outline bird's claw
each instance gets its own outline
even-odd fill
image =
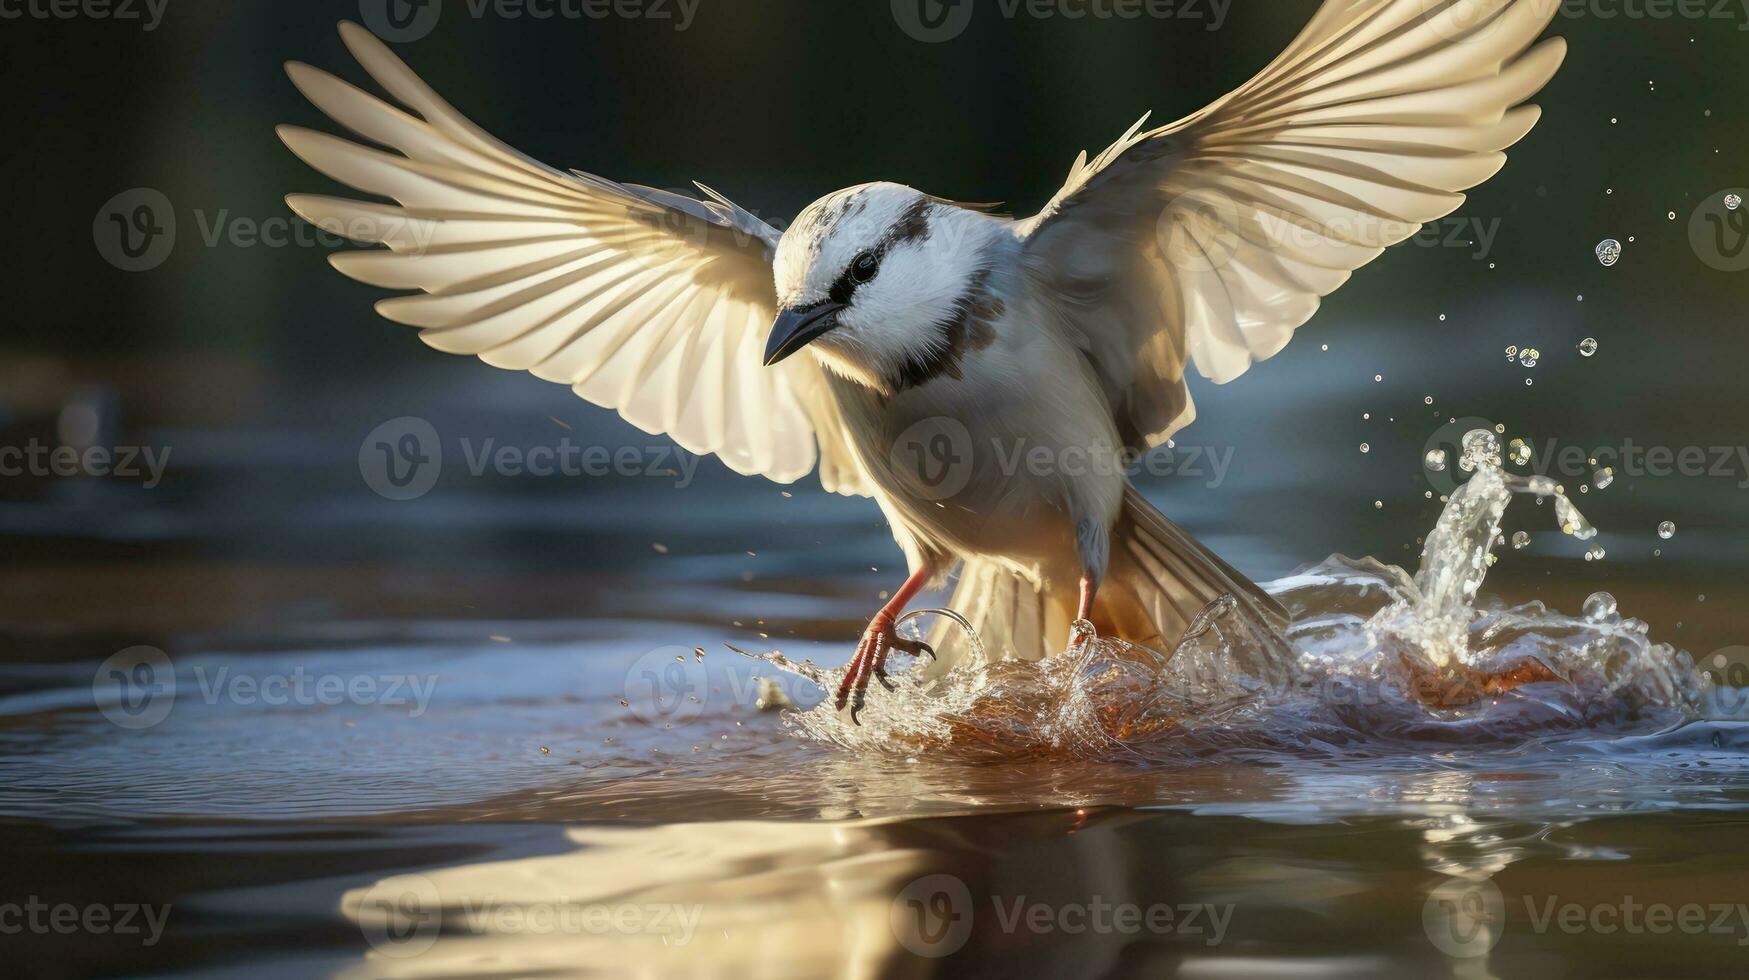
[[[860,725],[859,713],[866,703],[866,690],[870,677],[876,678],[889,693],[898,689],[886,672],[886,660],[891,653],[896,652],[915,657],[927,656],[933,660],[937,658],[936,652],[928,643],[899,636],[893,620],[877,618],[865,632],[838,688],[835,701],[836,709],[843,710],[848,706],[852,723]]]

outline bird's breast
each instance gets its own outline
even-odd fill
[[[1125,478],[1117,436],[1110,412],[1072,349],[1045,339],[1030,343],[994,343],[964,359],[958,377],[941,377],[886,397],[851,382],[834,378],[833,389],[857,453],[884,498],[885,509],[927,545],[948,553],[1004,556],[1022,565],[1049,565],[1072,559],[1074,521],[1089,516],[1106,519],[1116,514]]]

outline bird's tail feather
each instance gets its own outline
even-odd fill
[[[1126,488],[1122,510],[1112,536],[1112,562],[1099,597],[1111,591],[1111,615],[1121,638],[1170,653],[1177,647],[1199,612],[1224,596],[1232,596],[1234,612],[1267,637],[1286,627],[1291,619],[1279,602],[1154,508],[1132,487]],[[1138,612],[1148,626],[1123,621],[1126,614],[1133,619]],[[1099,626],[1100,610],[1096,602],[1095,624]],[[1152,635],[1136,635],[1145,627]]]
[[[1277,640],[1290,619],[1285,609],[1272,597],[1159,512],[1132,488],[1128,488],[1112,536],[1111,562],[1096,598],[1093,621],[1100,635],[1112,636],[1172,654],[1200,612],[1225,596],[1232,596],[1232,612],[1262,637]],[[967,560],[948,605],[971,622],[989,659],[1037,660],[1065,650],[1077,598],[1074,587],[1041,591],[1027,578],[999,562],[976,558]],[[938,675],[966,658],[970,648],[959,626],[944,618],[928,639],[940,654],[928,673]]]

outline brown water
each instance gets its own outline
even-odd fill
[[[818,686],[724,645],[817,663],[827,684],[893,568],[886,534],[863,505],[729,480],[692,490],[693,508],[630,483],[545,494],[436,492],[418,506],[361,502],[356,473],[286,491],[246,456],[225,453],[225,470],[141,505],[78,484],[0,514],[50,545],[0,572],[0,817],[6,825],[0,942],[25,975],[666,976],[1741,976],[1749,959],[1749,649],[1740,647],[1742,582],[1709,570],[1710,536],[1686,529],[1653,561],[1654,539],[1617,530],[1629,498],[1587,498],[1613,556],[1591,564],[1551,526],[1554,508],[1520,497],[1500,521],[1539,539],[1488,568],[1471,524],[1448,522],[1448,575],[1425,581],[1370,559],[1317,561],[1271,585],[1296,615],[1291,658],[1257,656],[1217,627],[1170,664],[1113,643],[1044,667],[973,667],[947,691],[876,692],[858,729],[817,710]],[[1482,671],[1537,660],[1563,677],[1432,707],[1453,659]],[[1296,539],[1214,534],[1209,540],[1243,568],[1289,568]],[[1401,537],[1428,533],[1442,510],[1430,499]],[[762,712],[763,677],[797,707]],[[1242,486],[1221,497],[1234,515],[1256,509]],[[56,908],[109,919],[56,928]],[[1615,613],[1583,601],[1606,586],[1621,600]]]
[[[1749,960],[1749,731],[1741,691],[1700,682],[1680,655],[1662,672],[1597,653],[1599,643],[1638,627],[1483,601],[1472,634],[1498,656],[1516,648],[1580,650],[1621,682],[1607,695],[1588,683],[1536,684],[1457,709],[1430,709],[1366,665],[1364,628],[1414,586],[1377,563],[1334,560],[1273,585],[1298,615],[1293,638],[1315,680],[1238,672],[1165,675],[1179,727],[1126,746],[1077,740],[1058,751],[966,752],[967,739],[903,744],[875,710],[855,752],[821,743],[826,717],[758,710],[762,676],[804,708],[820,701],[818,689],[761,661],[671,643],[710,628],[626,620],[383,623],[178,652],[154,672],[76,660],[12,670],[0,734],[0,811],[8,818],[9,894],[44,904],[156,908],[161,932],[79,931],[27,930],[5,940],[33,975],[144,973],[382,976],[1360,976],[1740,976]],[[1039,698],[1037,669],[961,702],[968,718],[1013,726],[1014,745],[1042,746],[1041,725],[1008,709]],[[1097,661],[1055,669],[1084,695],[1148,670],[1110,645]],[[697,583],[672,589],[664,600],[698,612],[773,606],[774,597]],[[788,656],[840,663],[845,645],[786,638]],[[788,621],[844,600],[795,597]],[[341,696],[323,678],[364,686]],[[761,641],[753,620],[737,643]],[[906,686],[893,703],[925,697]]]

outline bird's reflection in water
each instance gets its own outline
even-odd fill
[[[363,956],[340,972],[348,976],[449,976],[491,973],[627,976],[967,976],[986,975],[1251,977],[1511,976],[1555,955],[1570,963],[1596,961],[1598,936],[1538,924],[1534,910],[1551,897],[1583,893],[1608,902],[1610,865],[1626,857],[1656,863],[1666,848],[1688,854],[1683,825],[1701,826],[1700,813],[1621,814],[1546,820],[1521,815],[1529,801],[1554,791],[1559,781],[1506,773],[1436,769],[1357,781],[1351,817],[1296,801],[1308,776],[1239,767],[1249,778],[1210,794],[1206,774],[1180,790],[1204,803],[1156,810],[1066,805],[1075,790],[1058,786],[1053,808],[1003,812],[987,804],[1001,796],[967,767],[955,814],[872,819],[571,825],[556,847],[383,875],[343,891],[337,907],[368,941]],[[796,777],[821,793],[820,814],[853,813],[909,795],[951,808],[950,767],[867,766],[835,756],[799,770]],[[1732,903],[1730,882],[1749,872],[1749,847],[1723,847],[1711,876],[1689,877],[1682,902]],[[1682,953],[1689,976],[1729,976],[1740,950],[1731,934],[1688,935]],[[1009,792],[1052,798],[1047,771],[986,770],[1010,780]],[[1161,799],[1185,772],[1128,771],[1139,795]],[[1644,934],[1607,955],[1632,961],[1664,955]],[[1627,842],[1625,851],[1593,846],[1593,840]]]

